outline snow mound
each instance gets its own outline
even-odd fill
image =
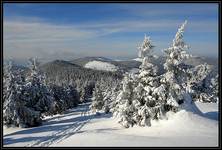
[[[115,72],[116,71],[119,69],[118,67],[112,64],[107,62],[97,61],[91,61],[87,63],[86,63],[84,67],[87,68],[98,70],[109,71]]]
[[[90,123],[85,125],[80,133],[72,136],[68,139],[50,146],[137,146],[141,147],[146,146],[154,146],[152,147],[161,146],[179,147],[182,146],[197,146],[201,147],[210,146],[218,146],[218,122],[213,120],[202,117],[187,111],[181,111],[176,114],[172,112],[167,115],[170,118],[157,121],[153,121],[151,127],[143,127],[135,126],[127,129],[123,127],[118,124],[116,118],[107,118],[103,117],[91,120]],[[75,144],[72,142],[75,141]]]

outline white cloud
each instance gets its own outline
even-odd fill
[[[77,39],[88,38],[93,36],[94,37],[96,33],[92,31],[86,30],[77,29],[75,26],[59,25],[55,25],[43,22],[30,22],[12,21],[4,21],[3,32],[4,30],[4,40],[8,41],[12,40],[13,41],[17,40],[34,41],[32,40],[39,41],[56,41],[60,40],[61,41],[67,39],[73,39],[73,40]]]
[[[154,33],[158,31],[163,32],[163,34],[169,33],[173,37],[178,27],[184,20],[143,20],[139,19],[137,20],[131,19],[119,21],[110,21],[90,22],[86,23],[69,25],[53,24],[37,18],[34,19],[22,17],[20,19],[10,20],[4,20],[3,26],[4,57],[9,57],[11,56],[19,58],[25,58],[36,56],[49,58],[51,55],[53,59],[62,55],[67,58],[75,57],[81,56],[125,56],[131,56],[137,53],[136,46],[138,41],[133,41],[132,38],[119,40],[109,40],[109,38],[101,39],[107,35],[118,33],[135,32]],[[188,21],[188,29],[190,32],[213,33],[218,33],[218,24],[212,21],[194,21],[190,22]],[[163,43],[166,41],[155,41],[158,49],[170,45]],[[170,42],[173,39],[169,39]],[[205,47],[211,47],[210,45]]]

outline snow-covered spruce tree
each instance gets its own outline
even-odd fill
[[[86,91],[85,90],[84,85],[83,85],[79,88],[80,102],[81,103],[83,103],[85,100]]]
[[[6,65],[4,69],[4,77],[3,88],[4,86],[3,95],[3,120],[4,125],[8,125],[7,126],[12,124],[17,125],[17,123],[16,121],[18,117],[18,114],[16,110],[16,102],[18,98],[17,98],[19,94],[19,91],[17,89],[18,85],[16,83],[16,78],[12,73],[12,63],[10,60],[9,64]],[[18,93],[16,92],[18,91]]]
[[[153,48],[154,47],[151,43],[150,37],[147,37],[145,33],[145,37],[143,43],[139,46],[138,47],[139,53],[138,54],[139,58],[143,58],[142,59],[151,53]]]
[[[183,81],[185,74],[184,76],[183,68],[181,68],[181,64],[183,64],[183,61],[189,57],[189,56],[186,51],[188,47],[183,40],[183,35],[185,26],[187,23],[187,21],[186,20],[178,30],[173,41],[173,44],[169,48],[164,50],[164,51],[166,55],[166,62],[164,63],[164,67],[166,71],[166,72],[160,82],[166,85],[167,85],[167,94],[168,92],[167,99],[167,103],[172,105],[173,107],[168,109],[172,110],[172,108],[175,112],[179,107],[179,104],[183,103],[184,101],[183,95],[184,91],[182,85],[185,81]]]
[[[82,85],[81,85],[79,89],[78,87],[79,91],[80,97],[80,102],[82,103],[88,101],[89,98],[91,97],[93,89],[94,89],[95,83],[91,81],[85,80],[87,81],[84,81]]]
[[[114,114],[120,117],[120,123],[125,127],[129,127],[134,125],[145,126],[151,126],[151,120],[155,119],[159,119],[163,117],[166,102],[165,99],[166,96],[165,91],[165,86],[160,84],[159,80],[161,80],[157,74],[158,68],[152,62],[153,58],[154,58],[152,54],[154,46],[152,44],[150,38],[145,36],[145,40],[139,48],[143,53],[143,60],[138,74],[132,75],[134,74],[127,74],[123,81],[123,88],[120,94],[118,95]]]
[[[77,106],[79,102],[79,94],[76,89],[76,85],[75,85],[74,81],[71,80],[69,84],[70,85],[59,85],[51,83],[49,85],[49,90],[53,97],[54,101],[54,106],[53,111],[52,109],[53,114],[60,114],[64,113],[67,109],[72,108]]]
[[[219,86],[218,82],[219,78],[218,74],[213,78],[211,80],[211,85],[210,86],[212,89],[213,99],[214,97],[213,102],[215,102],[219,103]]]
[[[67,96],[67,100],[66,98],[68,108],[72,108],[77,106],[79,102],[79,95],[77,91],[74,86],[70,84],[70,85],[67,86],[65,90]]]
[[[94,86],[95,88],[95,81],[89,80],[91,81],[88,81],[85,87],[85,91],[84,102],[90,101],[88,100],[92,97]]]
[[[154,59],[152,52],[153,52],[153,46],[150,39],[151,38],[144,38],[149,40],[144,40],[145,44],[144,42],[141,47],[145,48],[144,49],[145,54],[142,63],[140,67],[139,74],[137,75],[137,79],[136,79],[138,83],[134,90],[135,95],[134,99],[134,104],[138,112],[135,118],[136,123],[141,126],[151,126],[151,120],[155,119],[159,119],[163,116],[165,103],[164,99],[165,97],[164,89],[165,91],[165,86],[160,84],[158,74],[157,76],[158,68],[158,67],[151,63]]]
[[[12,81],[12,64],[11,60],[8,64],[4,64],[3,79],[3,102],[7,99],[10,93],[9,90],[12,85],[10,84],[12,84],[11,79]]]
[[[103,104],[104,104],[102,108],[102,109],[105,113],[109,113],[110,109],[110,106],[112,93],[111,89],[113,88],[110,87],[106,87],[105,91],[104,89],[102,93],[103,95],[103,102],[104,100]]]
[[[101,110],[102,110],[102,109],[104,105],[104,98],[102,92],[102,91],[99,84],[97,82],[96,84],[93,92],[92,103],[90,106],[91,111],[93,112],[97,112]]]
[[[118,94],[118,85],[120,81],[118,82],[114,80],[113,81],[112,83],[107,82],[109,83],[103,88],[106,90],[103,90],[104,103],[103,110],[105,113],[108,113],[112,111],[112,108],[115,106],[113,106],[115,103],[116,98]]]
[[[166,61],[164,64],[165,73],[161,75],[157,76],[158,68],[152,63],[153,57],[151,52],[153,47],[151,43],[150,38],[145,37],[144,43],[138,48],[144,53],[140,56],[144,58],[143,59],[140,69],[139,73],[134,76],[130,75],[126,76],[123,81],[123,88],[117,98],[117,104],[115,110],[114,115],[120,116],[120,122],[123,126],[128,127],[132,126],[135,124],[142,126],[150,126],[153,119],[159,119],[163,117],[166,112],[171,111],[175,112],[181,109],[183,109],[200,113],[199,109],[192,103],[192,99],[187,91],[187,82],[189,73],[188,71],[191,66],[184,63],[185,60],[191,56],[185,51],[189,48],[188,47],[183,40],[183,34],[186,23],[186,20],[178,30],[172,44],[169,48],[164,51],[166,55]]]
[[[122,88],[120,91],[119,95],[117,96],[115,109],[114,113],[114,117],[115,116],[119,118],[119,121],[117,121],[125,127],[128,128],[128,127],[132,127],[135,123],[134,119],[135,113],[137,113],[133,104],[134,98],[134,87],[135,87],[134,83],[134,79],[133,74],[128,74],[127,72],[124,76],[124,78],[122,81]]]
[[[7,89],[6,95],[4,96],[5,100],[3,104],[3,121],[4,125],[9,126],[15,126],[26,127],[35,126],[41,124],[40,112],[38,111],[33,110],[33,109],[26,106],[28,102],[28,101],[25,96],[26,89],[24,85],[25,85],[20,73],[15,74],[17,73],[12,72],[12,67],[10,64],[7,68],[7,72],[5,72],[7,75],[7,82],[5,82]]]
[[[199,65],[192,68],[188,70],[189,74],[188,73],[189,77],[188,79],[186,88],[187,92],[189,92],[191,96],[194,101],[207,102],[212,102],[215,100],[213,100],[216,95],[212,94],[213,91],[212,84],[207,82],[208,78],[209,78],[209,74],[211,70],[211,66],[206,63],[203,64]]]
[[[68,109],[68,105],[66,101],[67,97],[67,95],[65,91],[64,87],[63,87],[59,85],[53,84],[51,84],[49,85],[50,89],[50,94],[51,92],[54,98],[54,106],[53,111],[52,109],[53,114],[61,114],[66,110]]]
[[[117,107],[116,107],[118,103],[116,100],[117,100],[117,96],[120,94],[122,85],[121,81],[120,81],[116,82],[116,83],[111,90],[110,101],[111,101],[110,104],[110,112],[114,113],[115,112]]]
[[[188,70],[189,66],[183,62],[191,56],[187,52],[188,48],[189,48],[187,44],[184,42],[183,37],[184,30],[187,23],[187,21],[185,21],[178,30],[173,41],[173,43],[169,48],[164,50],[166,58],[166,62],[164,63],[164,67],[166,71],[166,72],[161,80],[161,84],[165,84],[166,86],[166,93],[168,93],[166,100],[169,105],[168,109],[171,110],[177,111],[181,109],[183,109],[197,113],[200,113],[199,109],[196,107],[195,103],[193,103],[192,99],[189,93],[186,89],[186,85],[185,85],[188,79],[188,74],[189,74]]]
[[[114,88],[118,83],[119,82],[115,79],[107,78],[101,78],[101,80],[97,81],[97,85],[98,83],[103,96],[103,104],[102,111],[106,112],[104,113],[109,113],[111,108],[112,108],[112,104],[116,97],[116,93],[114,93]]]
[[[40,111],[42,115],[50,115],[52,112],[54,108],[54,100],[53,96],[50,92],[49,89],[46,84],[45,80],[45,76],[41,74],[41,73],[38,68],[38,63],[35,58],[29,60],[30,64],[30,75],[27,77],[26,82],[26,98],[30,101],[27,104],[28,107],[32,108],[37,111]]]
[[[86,94],[87,96],[86,92],[87,94],[86,89],[86,85],[87,87],[86,83],[88,82],[81,80],[83,79],[79,78],[75,80],[75,85],[77,86],[75,86],[79,96],[79,103],[81,103],[85,102],[85,98],[87,97]]]

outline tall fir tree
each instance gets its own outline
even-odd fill
[[[37,111],[32,108],[33,107],[29,107],[26,105],[30,102],[29,101],[26,97],[26,89],[24,81],[23,81],[20,73],[16,74],[12,71],[12,67],[13,66],[9,65],[6,73],[8,78],[6,83],[7,91],[5,94],[5,100],[3,106],[3,119],[4,125],[9,126],[29,127],[40,125],[42,120],[41,119],[40,111]]]
[[[188,45],[184,42],[183,37],[185,27],[187,23],[187,21],[185,21],[180,27],[177,32],[174,39],[172,44],[169,48],[164,50],[166,58],[166,62],[164,63],[164,67],[166,71],[166,72],[161,80],[161,82],[167,85],[167,92],[168,94],[167,99],[167,103],[172,105],[173,107],[169,109],[174,109],[172,110],[177,111],[178,109],[180,104],[184,103],[189,104],[191,103],[191,99],[190,99],[182,85],[187,79],[187,73],[185,68],[188,66],[183,62],[191,56],[187,53]]]
[[[92,102],[92,104],[90,106],[91,111],[93,112],[97,112],[101,110],[102,110],[102,109],[104,105],[104,98],[102,92],[102,91],[99,84],[97,83],[95,86],[93,93]]]
[[[135,123],[133,119],[134,116],[136,111],[134,106],[133,103],[134,98],[133,100],[134,91],[133,93],[134,87],[134,80],[131,74],[126,73],[122,82],[122,88],[120,91],[119,95],[117,96],[115,109],[114,116],[118,117],[119,119],[119,121],[117,121],[125,127],[128,128],[128,127],[132,127]]]
[[[115,114],[120,116],[120,123],[125,127],[129,127],[134,125],[147,126],[151,126],[151,119],[158,119],[162,116],[163,112],[164,102],[159,91],[163,89],[163,86],[160,86],[159,81],[157,74],[158,68],[152,62],[153,58],[154,58],[152,54],[154,46],[152,44],[150,38],[145,36],[144,41],[139,48],[140,52],[143,52],[142,57],[142,63],[140,67],[139,73],[134,75],[133,74],[125,76],[123,83],[123,87],[121,92],[118,96]]]
[[[49,89],[46,84],[44,75],[40,72],[38,68],[38,64],[39,64],[35,58],[29,60],[30,64],[30,73],[26,80],[26,98],[29,99],[29,103],[27,104],[29,107],[33,107],[34,110],[39,111],[40,111],[42,115],[50,115],[53,110],[55,105],[53,96],[50,92]]]

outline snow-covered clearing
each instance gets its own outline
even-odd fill
[[[152,123],[152,127],[134,127],[126,129],[119,124],[115,118],[112,118],[110,114],[103,114],[99,115],[89,114],[88,111],[90,103],[86,103],[68,111],[64,114],[46,118],[44,124],[38,127],[22,129],[16,128],[4,128],[4,146],[22,146],[20,147],[29,146],[105,146],[182,146],[199,146],[203,147],[210,146],[218,146],[218,121],[217,117],[218,113],[218,104],[214,103],[196,103],[197,105],[203,113],[203,117],[189,112],[182,111],[175,114],[169,113],[169,120],[162,120],[158,122],[154,121]]]
[[[142,62],[142,58],[137,58],[133,59],[133,60],[137,61]]]
[[[85,64],[85,68],[88,68],[97,70],[112,71],[113,72],[118,70],[119,68],[116,66],[110,63],[101,61],[91,61]]]

